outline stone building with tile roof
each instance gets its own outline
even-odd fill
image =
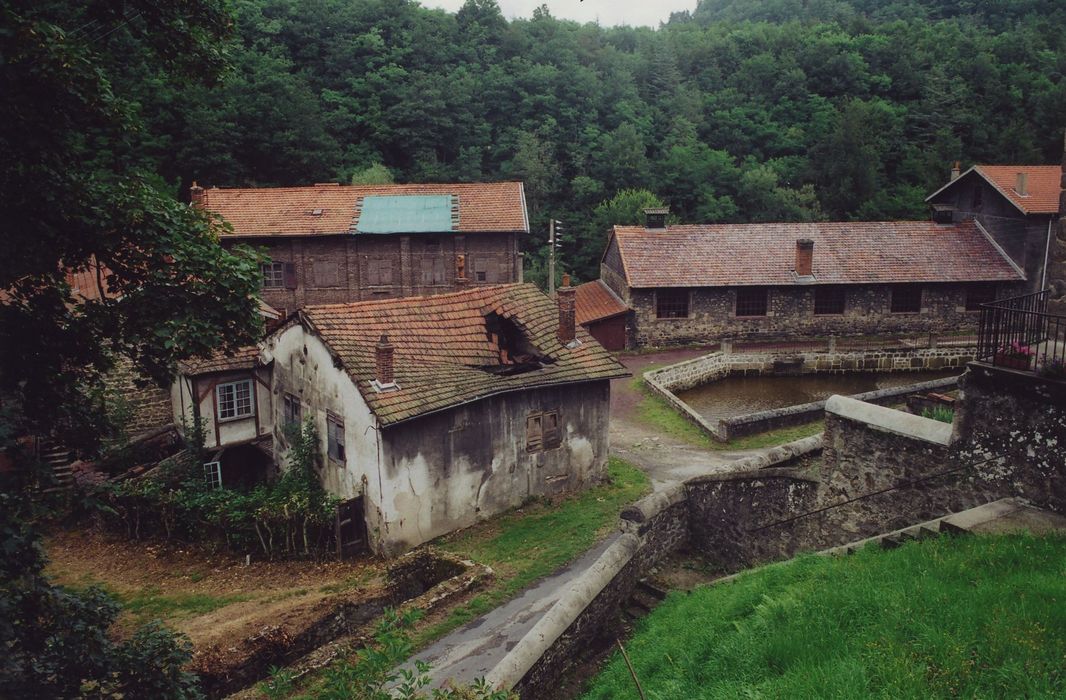
[[[976,327],[979,304],[1019,289],[1026,276],[977,221],[970,220],[942,225],[931,221],[893,222],[838,222],[698,225],[615,226],[601,261],[601,279],[632,312],[629,318],[630,345],[639,347],[715,341],[721,339],[787,339],[799,336],[860,335],[965,331]]]
[[[191,190],[192,203],[218,215],[228,225],[219,229],[222,244],[244,243],[265,248],[272,261],[263,265],[263,299],[275,308],[290,312],[307,305],[442,293],[464,288],[522,281],[518,237],[530,230],[522,182],[488,183],[416,184],[359,186],[326,184],[298,187],[204,189],[194,184]]]
[[[560,288],[557,304],[530,284],[484,286],[447,294],[305,307],[265,340],[261,360],[271,366],[276,427],[312,418],[319,429],[325,459],[320,474],[324,485],[365,522],[370,548],[390,555],[520,504],[532,496],[550,496],[583,488],[601,477],[607,460],[610,380],[627,373],[574,319],[574,289]],[[289,448],[280,429],[275,431],[275,452],[282,463]]]
[[[982,165],[978,164],[963,172],[956,165],[950,181],[927,198],[939,217],[958,222],[975,218],[1018,266],[1024,270],[1027,278],[1026,291],[1039,291],[1049,283],[1047,271],[1058,219],[1062,172],[1059,165]]]

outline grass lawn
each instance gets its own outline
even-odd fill
[[[774,446],[817,434],[824,429],[824,421],[819,420],[807,424],[777,429],[763,433],[733,439],[727,442],[719,442],[682,415],[648,387],[643,380],[643,372],[657,369],[665,365],[655,365],[647,367],[631,380],[631,388],[642,395],[638,409],[640,420],[647,425],[654,427],[660,433],[686,442],[700,448],[724,451],[739,451]]]
[[[617,524],[620,509],[649,492],[649,480],[641,470],[622,460],[611,457],[607,469],[608,478],[605,483],[582,493],[556,502],[538,501],[434,542],[437,547],[492,567],[498,575],[490,586],[465,604],[455,609],[442,621],[420,630],[415,643],[422,645],[491,610],[533,582],[551,573],[586,551]]]
[[[699,588],[689,594],[674,593],[641,623],[627,649],[646,694],[657,700],[716,698],[1047,698],[1066,697],[1066,535],[1036,537],[1025,535],[980,536],[911,542],[895,550],[867,549],[852,556],[836,558],[811,556],[758,569],[727,584]],[[600,675],[590,681],[587,700],[637,697],[631,678],[617,652]]]

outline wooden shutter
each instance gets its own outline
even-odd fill
[[[294,290],[297,288],[297,278],[295,266],[293,263],[284,263],[284,273],[285,289]]]

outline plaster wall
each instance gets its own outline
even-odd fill
[[[382,436],[382,545],[387,552],[397,552],[517,506],[533,496],[552,496],[580,490],[602,477],[608,455],[609,381],[598,381],[501,394],[383,429]],[[562,440],[558,448],[535,452],[526,451],[526,419],[531,412],[558,410]]]
[[[285,393],[300,398],[303,419],[312,418],[318,433],[321,458],[319,475],[324,488],[342,501],[365,495],[367,525],[371,547],[377,551],[383,525],[383,516],[380,508],[383,478],[380,467],[381,457],[380,434],[376,419],[348,375],[317,336],[308,332],[299,324],[294,324],[280,333],[267,338],[263,354],[265,358],[274,362],[272,389],[275,410],[274,451],[277,462],[283,469],[287,463],[291,447],[283,429],[283,410]],[[327,411],[343,418],[346,462],[339,462],[327,457]]]

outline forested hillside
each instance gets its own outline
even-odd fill
[[[398,181],[524,179],[537,238],[525,244],[534,269],[543,251],[540,233],[551,215],[568,223],[563,265],[584,279],[594,276],[607,222],[632,216],[649,196],[635,192],[602,207],[622,190],[641,187],[659,196],[684,221],[745,221],[832,218],[874,219],[924,216],[923,196],[946,179],[951,162],[1056,162],[1066,116],[1066,3],[1050,0],[944,2],[940,0],[703,0],[693,12],[676,14],[662,28],[606,28],[555,19],[544,9],[528,20],[505,21],[493,0],[470,0],[455,16],[404,0],[237,0],[231,71],[220,86],[173,89],[147,75],[132,55],[114,69],[123,76],[117,89],[138,101],[150,131],[129,145],[178,189],[194,178],[209,186],[270,185],[391,177]]]

